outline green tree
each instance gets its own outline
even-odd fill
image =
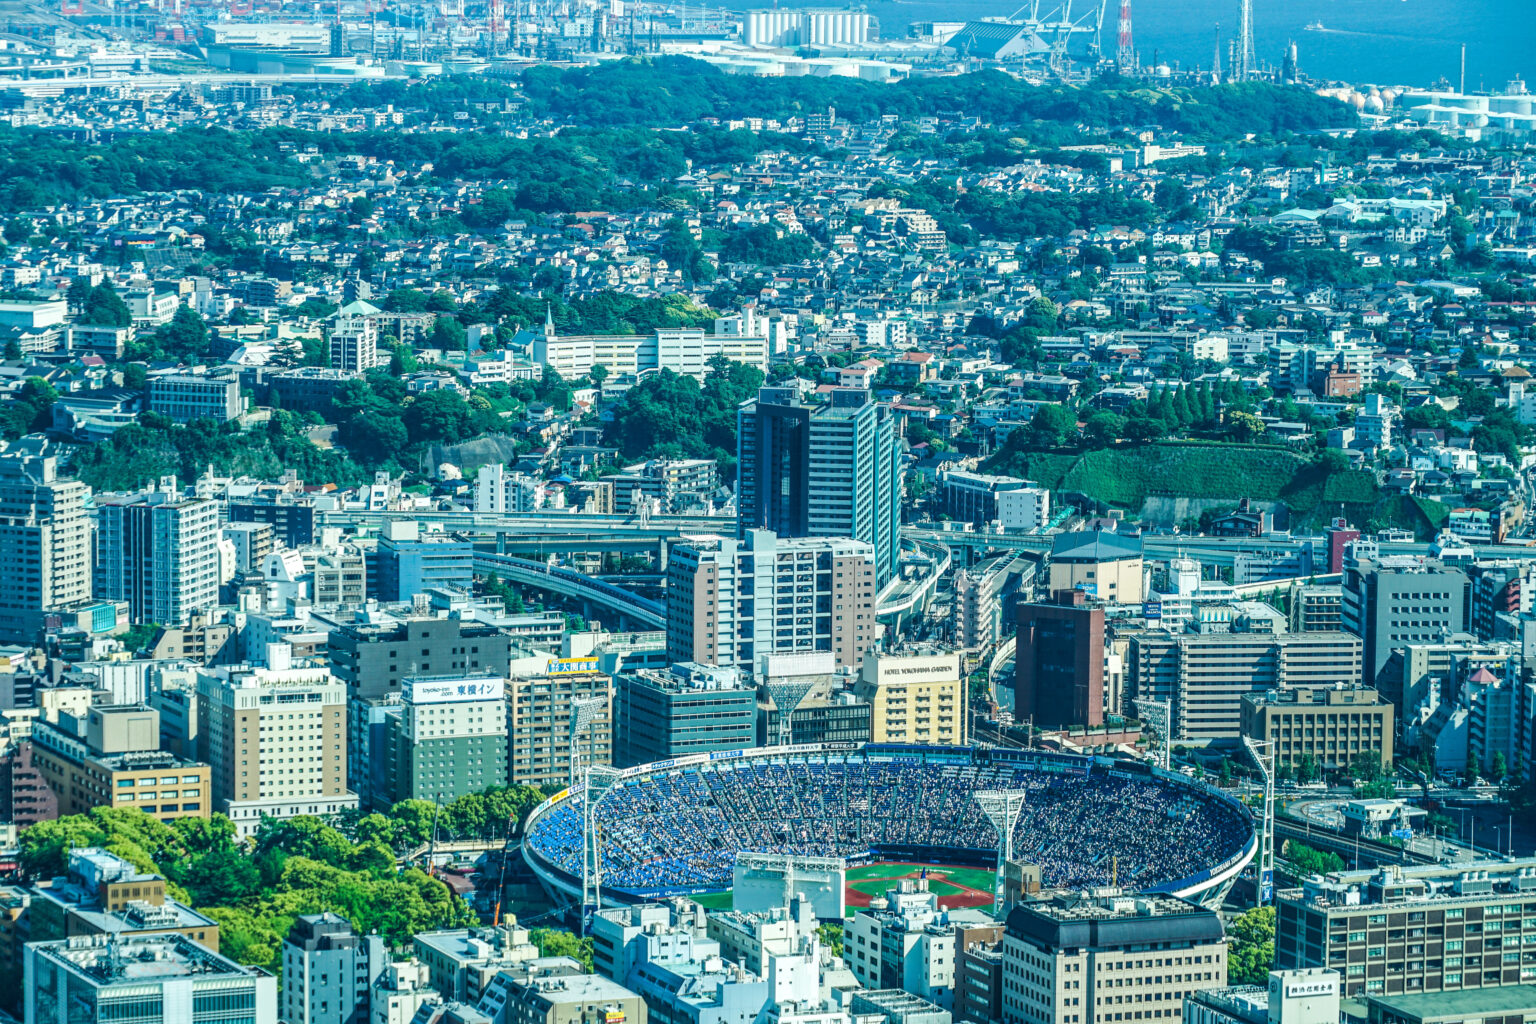
[[[354,415],[339,427],[339,440],[365,465],[376,465],[399,457],[409,443],[408,431],[401,417],[384,412],[369,410]]]
[[[427,294],[411,287],[392,290],[384,299],[384,309],[394,312],[427,312],[429,298]]]
[[[455,443],[472,435],[474,417],[463,399],[457,392],[449,390],[435,390],[418,395],[405,410],[404,423],[412,443]]]
[[[765,377],[760,370],[718,356],[711,360],[703,385],[690,376],[663,369],[627,391],[605,431],[606,438],[628,458],[668,457],[717,459],[724,479],[733,480],[737,406],[755,394]]]
[[[207,353],[208,331],[203,317],[190,306],[183,304],[178,306],[170,322],[158,328],[155,334],[155,343],[160,350],[173,358],[189,361],[196,359]]]
[[[1030,423],[1028,434],[1028,443],[1035,447],[1060,447],[1076,436],[1076,416],[1065,406],[1054,404],[1046,404],[1038,407]]]
[[[438,808],[428,801],[411,799],[397,803],[391,807],[388,817],[396,823],[396,844],[403,848],[417,846],[428,841],[431,837],[439,815]]]
[[[92,289],[89,279],[84,277],[74,277],[71,282],[65,295],[71,312],[79,313],[83,310],[90,296]]]
[[[568,931],[551,928],[532,928],[529,933],[530,940],[539,950],[541,956],[561,956],[573,958],[581,963],[584,971],[590,972],[594,969],[593,962],[593,940],[589,938],[580,938]]]
[[[1343,869],[1345,864],[1338,854],[1327,851],[1321,851],[1293,840],[1287,840],[1284,845],[1284,857],[1298,876],[1322,875]]]
[[[127,327],[132,325],[132,316],[127,306],[110,285],[105,283],[92,288],[83,305],[81,321],[90,325]]]
[[[1383,777],[1384,773],[1381,756],[1370,752],[1362,752],[1351,759],[1347,769],[1350,778],[1369,783],[1377,780]]]
[[[292,918],[287,916],[272,916],[255,909],[216,906],[202,908],[201,912],[219,924],[220,953],[242,964],[270,967],[280,964],[281,947],[288,927],[292,925]]]
[[[191,861],[173,873],[174,880],[186,889],[196,906],[227,905],[237,904],[260,892],[262,884],[260,872],[250,858],[232,848],[209,852]]]
[[[232,821],[225,815],[216,813],[206,819],[190,817],[178,818],[171,822],[171,827],[189,853],[195,855],[233,849],[237,831]]]
[[[1263,906],[1246,911],[1233,920],[1228,932],[1228,983],[1234,985],[1265,985],[1269,972],[1274,968],[1275,950],[1276,914],[1273,906]]]
[[[1084,434],[1089,444],[1094,447],[1101,448],[1111,446],[1123,433],[1126,426],[1126,419],[1118,414],[1102,411],[1091,414],[1085,424]]]
[[[463,351],[467,349],[467,334],[463,326],[451,316],[441,315],[435,319],[429,341],[431,347],[449,351]]]
[[[7,439],[14,439],[24,435],[49,429],[52,421],[52,408],[58,396],[56,389],[42,377],[27,377],[13,398],[0,407],[0,435]]]

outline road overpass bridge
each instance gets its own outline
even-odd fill
[[[515,585],[559,595],[578,603],[585,618],[600,618],[619,630],[664,630],[666,617],[664,603],[645,598],[625,589],[576,571],[533,560],[477,548],[474,554],[474,571],[478,574],[496,573],[499,578]]]
[[[578,571],[501,551],[499,541],[476,543],[473,559],[474,572],[480,576],[494,572],[500,579],[521,587],[555,594],[579,603],[583,617],[600,617],[619,630],[665,630],[666,603],[641,596],[630,589]],[[905,547],[928,557],[916,575],[892,581],[880,595],[876,613],[881,622],[898,630],[914,617],[923,613],[931,602],[941,577],[950,567],[950,553],[943,547],[907,540]],[[664,585],[664,580],[650,574],[645,580]]]
[[[1145,534],[1142,547],[1148,558],[1165,559],[1182,555],[1213,565],[1231,566],[1236,555],[1277,556],[1293,552],[1303,543],[1311,541],[1322,550],[1326,540],[1321,537],[1211,537],[1183,534]],[[989,551],[1006,551],[1049,554],[1055,535],[1010,533],[940,528],[935,524],[915,524],[903,528],[904,537],[947,546],[956,553],[960,562],[972,561]],[[1536,559],[1536,545],[1514,544],[1472,544],[1471,549],[1479,559]],[[1432,545],[1423,542],[1380,542],[1382,554],[1407,555],[1428,555]]]

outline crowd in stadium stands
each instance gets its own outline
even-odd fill
[[[642,893],[669,888],[728,888],[737,851],[857,857],[881,846],[912,845],[978,853],[983,863],[995,856],[996,833],[973,799],[979,789],[1024,789],[1028,796],[1014,835],[1015,857],[1041,866],[1045,885],[1079,888],[1116,882],[1124,888],[1145,889],[1189,878],[1238,854],[1253,831],[1239,810],[1188,786],[1111,774],[1104,766],[1076,760],[1065,773],[1041,771],[1037,766],[988,762],[932,764],[867,758],[843,757],[733,761],[626,780],[602,798],[598,811],[604,885]],[[527,841],[551,863],[579,875],[582,803],[575,796],[550,808],[536,823]]]

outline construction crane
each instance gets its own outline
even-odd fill
[[[1103,29],[1107,8],[1108,0],[1100,0],[1097,12],[1093,34],[1088,50],[1089,59],[1095,62],[1102,56],[1102,41]]]

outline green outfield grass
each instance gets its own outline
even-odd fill
[[[952,899],[959,905],[975,905],[974,891],[991,894],[995,878],[994,872],[978,868],[938,866],[913,863],[878,863],[850,869],[847,873],[847,889],[851,903],[859,903],[852,897],[855,893],[868,897],[876,897],[898,887],[902,880],[919,876],[926,867],[928,888],[947,903]]]
[[[928,873],[928,888],[942,898],[956,898],[967,906],[973,902],[969,889],[991,894],[995,874],[985,869],[962,867],[944,867],[914,863],[879,863],[860,866],[847,871],[846,893],[850,898],[856,893],[866,898],[878,896],[897,887],[903,878],[916,878],[926,866]],[[696,903],[710,910],[730,910],[733,904],[732,890],[689,897]],[[862,906],[866,901],[852,901]]]
[[[694,902],[708,910],[732,910],[733,900],[732,890],[727,890],[723,892],[698,895],[689,897]]]
[[[939,876],[963,886],[990,891],[995,879],[994,871],[978,868],[928,865],[915,863],[879,863],[852,868],[847,871],[848,883],[873,879],[895,879],[912,872],[920,873],[926,866],[931,880],[936,880]]]
[[[872,896],[880,895],[897,886],[899,879],[871,879],[848,883],[849,889],[865,893]],[[942,895],[953,895],[966,891],[960,886],[954,885],[931,875],[927,881],[929,890]]]

